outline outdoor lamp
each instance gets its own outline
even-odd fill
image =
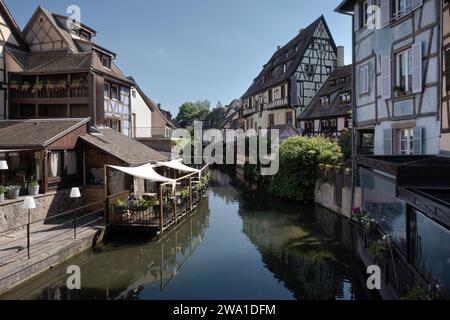
[[[70,198],[73,199],[81,198],[81,196],[80,189],[78,188],[72,188],[70,195]]]
[[[27,210],[28,210],[28,214],[27,233],[27,247],[28,259],[30,259],[30,234],[31,214],[31,210],[36,209],[36,205],[35,201],[33,197],[26,197],[23,203],[22,209]]]
[[[0,160],[0,171],[8,170],[9,168],[6,160]],[[2,183],[4,186],[5,182],[4,173],[2,173]]]
[[[70,198],[75,200],[81,198],[81,196],[80,189],[76,187],[71,189]],[[74,235],[74,239],[77,239],[77,213],[75,209],[73,212],[73,223]]]

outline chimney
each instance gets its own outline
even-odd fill
[[[337,67],[343,67],[345,64],[345,51],[344,46],[338,46],[337,49]]]
[[[277,50],[280,50],[281,48],[281,46],[279,44],[277,47]]]
[[[306,29],[302,28],[299,30],[299,34],[300,34]]]
[[[158,103],[157,105],[158,109],[161,109],[161,103]]]

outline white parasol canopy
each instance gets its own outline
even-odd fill
[[[151,164],[147,164],[139,167],[129,167],[109,166],[112,168],[137,178],[140,178],[146,180],[156,182],[171,183],[175,189],[176,184],[176,180],[167,178],[158,174],[153,168]]]
[[[178,170],[184,172],[195,173],[199,173],[199,177],[201,177],[201,170],[195,169],[191,167],[184,165],[181,161],[175,160],[171,160],[173,161],[165,162],[157,162],[158,165],[167,167],[173,169]]]

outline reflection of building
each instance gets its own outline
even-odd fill
[[[448,38],[450,31],[448,1],[413,1],[381,0],[381,28],[373,30],[367,26],[367,1],[344,0],[336,10],[343,13],[353,13],[354,60],[354,103],[353,112],[356,128],[356,162],[359,168],[363,210],[375,219],[380,236],[386,235],[391,244],[391,259],[385,262],[386,288],[390,288],[398,296],[406,295],[417,286],[434,289],[438,284],[443,295],[448,295],[450,288],[450,201],[450,160],[437,154],[447,154],[450,149],[447,142],[448,116],[447,66],[442,60],[442,56],[447,56]],[[366,264],[374,264],[367,256],[367,243],[360,238],[359,250]],[[441,65],[443,69],[443,79],[439,79]],[[440,102],[441,90],[443,95],[442,109]],[[440,14],[444,2],[444,15]],[[441,26],[444,31],[441,39]]]
[[[63,300],[90,299],[107,300],[114,299],[139,299],[141,295],[149,294],[146,290],[150,291],[154,290],[163,291],[167,286],[181,271],[183,267],[203,241],[206,231],[209,226],[209,218],[210,214],[208,200],[204,199],[199,206],[199,210],[191,218],[187,219],[174,231],[166,234],[163,238],[155,242],[144,243],[138,246],[135,242],[132,246],[116,246],[112,242],[111,247],[107,247],[100,253],[80,257],[67,263],[79,265],[83,273],[82,283],[90,285],[82,286],[82,290],[76,291],[67,291],[66,280],[66,265],[59,266],[52,271],[34,279],[35,288],[45,288],[32,291],[26,286],[17,288],[9,292],[7,296],[3,296],[2,299],[15,299],[19,300],[28,299]]]
[[[351,271],[345,261],[349,259],[348,250],[343,247],[350,248],[350,227],[348,223],[338,216],[326,210],[318,209],[314,211],[303,210],[300,224],[298,224],[298,212],[294,209],[276,208],[283,210],[286,214],[271,213],[267,207],[264,208],[265,212],[259,212],[259,209],[246,207],[242,217],[244,221],[244,231],[249,238],[262,254],[264,262],[277,279],[284,282],[287,288],[292,291],[297,299],[316,300],[354,299],[360,294],[350,276]],[[256,209],[258,214],[251,213]],[[296,223],[292,224],[293,219]]]
[[[243,110],[242,115],[246,122],[245,129],[268,129],[277,125],[283,125],[287,124],[296,127],[296,119],[308,105],[316,93],[337,65],[337,49],[323,15],[305,29],[300,30],[299,34],[287,44],[277,50],[242,98],[243,102]]]

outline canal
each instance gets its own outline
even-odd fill
[[[348,300],[369,298],[362,285],[362,275],[351,255],[351,231],[347,221],[324,209],[316,207],[303,207],[273,200],[266,196],[243,192],[227,174],[213,170],[209,191],[195,214],[159,240],[138,238],[130,235],[114,235],[100,250],[87,252],[39,276],[8,293],[0,299],[133,299],[244,300],[253,299],[288,300],[294,299],[323,300]],[[81,290],[69,291],[66,286],[66,268],[74,264],[81,268]]]

